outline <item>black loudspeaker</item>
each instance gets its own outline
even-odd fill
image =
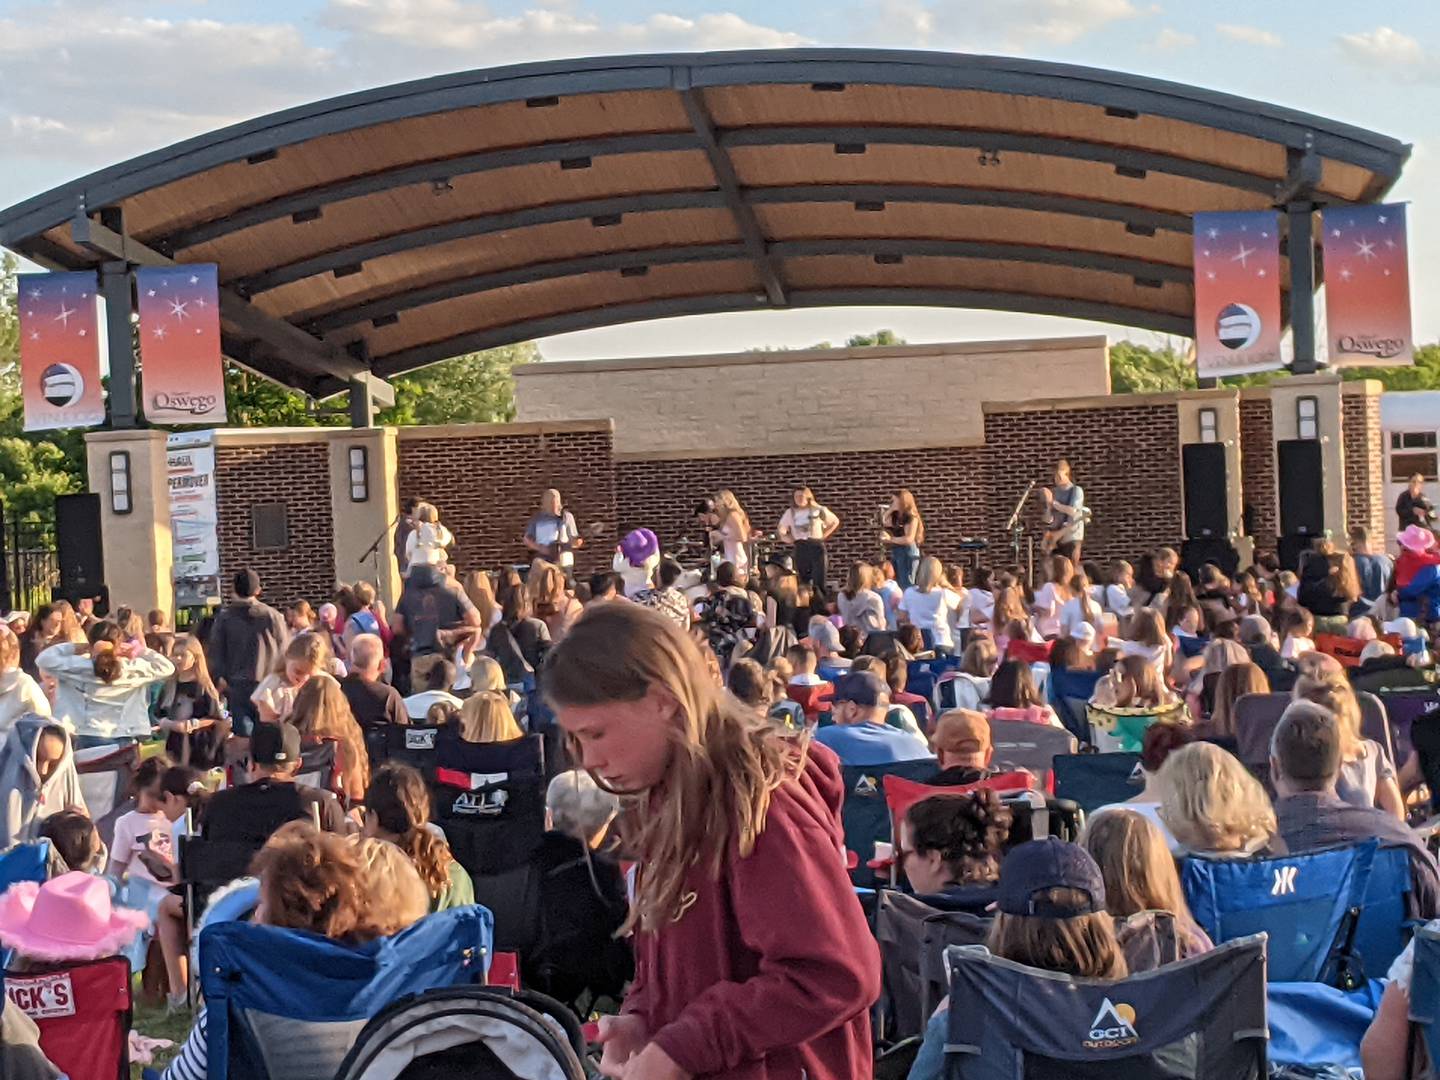
[[[1219,443],[1186,444],[1182,449],[1183,480],[1186,536],[1192,539],[1226,539],[1230,530],[1228,503],[1228,482],[1224,444]]]
[[[1233,577],[1239,568],[1239,554],[1234,545],[1224,537],[1217,538],[1191,538],[1184,541],[1181,548],[1182,567],[1193,581],[1198,580],[1200,568],[1207,563],[1215,563],[1227,577]]]
[[[1317,537],[1324,533],[1324,483],[1321,442],[1316,439],[1284,440],[1277,443],[1280,505],[1280,532],[1282,536]]]
[[[97,595],[104,587],[103,554],[101,536],[101,507],[99,494],[87,493],[58,496],[55,503],[56,539],[60,578],[61,594]]]

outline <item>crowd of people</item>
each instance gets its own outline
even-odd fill
[[[843,524],[807,487],[797,487],[767,552],[733,491],[697,503],[708,560],[687,568],[645,527],[625,534],[606,569],[577,581],[574,555],[590,540],[551,490],[525,532],[526,564],[499,568],[457,566],[455,539],[432,504],[410,503],[394,547],[404,586],[391,612],[368,581],[343,586],[322,603],[269,607],[253,570],[234,575],[232,598],[213,615],[177,630],[165,615],[58,602],[0,626],[0,848],[48,839],[51,880],[0,896],[0,943],[34,959],[40,895],[104,910],[114,932],[59,960],[123,953],[141,967],[153,936],[175,1009],[186,1000],[193,944],[176,855],[186,835],[247,844],[255,850],[256,920],[356,943],[391,934],[432,912],[474,903],[474,881],[432,819],[432,778],[382,755],[374,735],[410,725],[450,728],[463,743],[511,743],[537,732],[562,732],[569,754],[546,789],[550,830],[537,850],[547,946],[521,961],[525,978],[568,1002],[614,1003],[597,1030],[603,1074],[631,1080],[708,1076],[854,1079],[873,1070],[872,1007],[881,993],[879,950],[847,866],[843,768],[921,763],[936,794],[908,808],[892,840],[895,883],[930,904],[990,920],[989,950],[1020,964],[1091,978],[1118,979],[1159,961],[1134,945],[1159,913],[1174,923],[1180,959],[1214,948],[1187,905],[1177,869],[1187,858],[1256,859],[1373,839],[1407,853],[1416,921],[1440,917],[1440,870],[1410,820],[1429,806],[1420,750],[1398,762],[1363,726],[1363,694],[1434,684],[1431,634],[1440,628],[1440,547],[1427,526],[1407,525],[1394,561],[1358,527],[1343,546],[1320,540],[1292,572],[1266,552],[1237,574],[1210,563],[1186,569],[1170,547],[1102,565],[1084,560],[1085,496],[1063,461],[1045,492],[1046,553],[1035,581],[1018,567],[963,568],[926,551],[922,508],[901,490],[873,525],[885,557],[831,572],[825,544]],[[1014,812],[985,782],[1013,766],[996,757],[993,723],[1065,728],[1089,748],[1139,753],[1133,797],[1095,810],[1079,838],[1014,840]],[[112,822],[108,851],[87,814],[75,759],[141,743],[131,808]],[[1409,953],[1398,963],[1365,1048],[1367,1076],[1402,1077]],[[1242,698],[1288,694],[1262,770],[1237,758]],[[942,1076],[946,1002],[931,1020],[911,1077]],[[205,1012],[165,1080],[205,1076]],[[307,752],[323,744],[335,753],[333,784],[299,782]],[[913,692],[910,673],[927,660],[937,677]]]

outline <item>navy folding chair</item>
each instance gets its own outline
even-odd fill
[[[945,1076],[950,1080],[1149,1080],[1184,1076],[1193,1080],[1263,1080],[1267,1073],[1264,935],[1234,939],[1205,954],[1118,981],[1084,979],[1028,967],[992,955],[981,947],[952,947],[945,952],[950,971],[950,1008],[933,1022],[944,1025]]]
[[[436,988],[483,981],[489,960],[492,937],[491,915],[484,907],[468,906],[433,914],[394,936],[351,947],[310,933],[241,922],[224,922],[205,929],[199,947],[201,980],[207,1007],[208,1080],[283,1080],[334,1075],[367,1021],[397,1000]]]
[[[18,844],[0,853],[0,895],[13,885],[22,882],[44,883],[47,879],[47,870],[50,853],[50,844],[48,840],[42,839],[37,841]]]
[[[1074,801],[1087,815],[1102,806],[1126,801],[1140,793],[1144,780],[1140,767],[1140,754],[1131,752],[1086,753],[1057,756],[1053,761],[1056,798]]]
[[[406,725],[386,724],[386,756],[388,760],[398,761],[416,768],[428,779],[432,776],[436,763],[435,752],[437,739],[442,727],[437,725],[416,723]]]
[[[1102,675],[1097,671],[1058,669],[1052,667],[1047,684],[1047,694],[1049,701],[1065,728],[1082,743],[1090,742],[1089,722],[1087,716],[1088,703]]]
[[[443,730],[436,744],[436,765],[432,787],[435,820],[445,833],[454,857],[472,877],[476,900],[492,910],[498,950],[524,952],[538,937],[539,872],[534,859],[544,837],[546,776],[543,737],[537,733],[504,743],[478,744],[463,742],[455,729]]]
[[[1234,712],[1238,757],[1251,770],[1268,776],[1271,738],[1281,716],[1292,700],[1291,695],[1284,693],[1246,694],[1237,699]]]
[[[846,848],[858,857],[859,865],[851,874],[853,884],[872,887],[878,883],[875,873],[864,864],[875,857],[876,842],[890,842],[892,838],[891,821],[884,790],[884,776],[893,775],[924,784],[939,772],[938,764],[931,758],[872,766],[844,766],[841,771],[845,785],[842,818]]]
[[[1262,932],[1269,935],[1269,979],[1276,982],[1331,982],[1340,987],[1354,982],[1349,956],[1359,911],[1365,899],[1378,845],[1374,840],[1352,845],[1272,858],[1228,859],[1193,855],[1185,858],[1181,872],[1182,885],[1193,916],[1215,943]]]
[[[1416,917],[1413,874],[1408,848],[1398,847],[1380,847],[1373,860],[1363,902],[1360,907],[1350,954],[1350,961],[1355,982],[1384,978],[1390,967],[1409,941],[1420,922]]]
[[[1397,762],[1395,756],[1395,744],[1386,706],[1380,698],[1370,692],[1361,692],[1356,695],[1361,710],[1361,734],[1363,738],[1375,741],[1384,750],[1390,761],[1398,766],[1401,762]]]
[[[992,921],[970,913],[939,909],[912,895],[892,889],[879,890],[874,926],[882,962],[882,991],[879,1006],[879,1038],[886,1043],[922,1035],[927,1020],[948,990],[942,954],[949,945],[985,943]]]
[[[936,682],[947,672],[958,669],[961,658],[954,655],[909,661],[907,667],[907,690],[912,693],[923,696],[933,701]]]

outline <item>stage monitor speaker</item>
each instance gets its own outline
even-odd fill
[[[1305,552],[1312,550],[1315,538],[1307,535],[1295,534],[1287,534],[1277,538],[1277,557],[1282,569],[1298,572],[1300,561]]]
[[[1281,440],[1277,445],[1279,474],[1280,516],[1280,532],[1283,536],[1318,537],[1324,533],[1324,473],[1321,442],[1316,439]]]
[[[97,595],[104,583],[100,495],[92,493],[57,496],[55,505],[56,541],[62,594]]]
[[[1192,539],[1226,539],[1230,531],[1225,445],[1221,443],[1186,444],[1182,449],[1183,482],[1186,536]]]

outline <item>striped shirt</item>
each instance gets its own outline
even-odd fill
[[[188,1036],[178,1056],[170,1062],[160,1080],[208,1080],[207,1010],[202,1007]]]

